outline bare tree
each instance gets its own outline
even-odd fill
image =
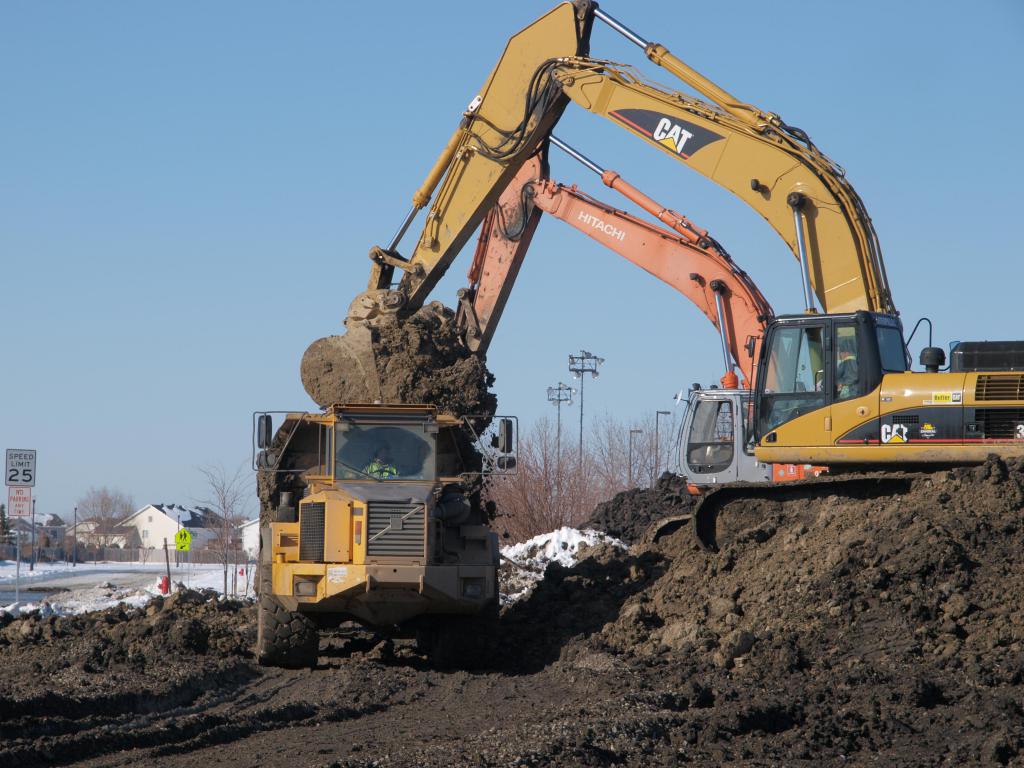
[[[520,440],[517,466],[515,475],[493,477],[488,486],[487,495],[497,506],[500,523],[511,538],[518,541],[565,526],[579,526],[588,518],[596,504],[611,495],[609,485],[595,459],[595,452],[586,446],[581,462],[575,441],[563,441],[560,453],[557,449],[555,428],[547,417],[540,419]]]
[[[223,466],[218,464],[197,468],[205,479],[208,498],[198,501],[217,515],[217,525],[213,530],[215,537],[209,548],[221,555],[224,568],[224,595],[228,594],[228,573],[241,545],[237,531],[238,525],[245,521],[246,501],[256,496],[251,486],[251,478],[247,470],[247,464],[242,464],[230,476]]]
[[[94,542],[104,547],[110,546],[114,538],[124,535],[119,528],[119,523],[135,511],[134,501],[131,497],[118,490],[105,487],[91,488],[77,501],[79,521],[92,523],[91,537]],[[75,536],[80,535],[76,529]]]

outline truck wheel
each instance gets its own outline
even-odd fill
[[[310,618],[300,613],[288,611],[272,594],[271,564],[260,564],[256,652],[257,662],[262,666],[272,666],[290,668],[311,667],[315,665],[319,648],[319,635],[317,627]]]

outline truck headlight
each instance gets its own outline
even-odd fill
[[[462,586],[462,596],[469,598],[481,598],[484,594],[484,578],[466,578],[461,580]]]
[[[317,589],[320,577],[296,576],[293,582],[293,594],[297,596],[308,597],[313,597],[317,595]]]

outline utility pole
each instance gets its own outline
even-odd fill
[[[77,566],[77,533],[78,535],[77,526],[77,504],[74,508],[74,519],[73,552],[73,560],[72,564],[73,568]]]
[[[569,371],[573,373],[574,377],[580,380],[579,396],[580,408],[579,437],[579,462],[581,473],[583,465],[583,435],[584,413],[584,391],[583,391],[585,375],[589,373],[595,378],[599,375],[598,367],[606,361],[602,358],[597,356],[588,351],[581,349],[579,355],[569,355]]]
[[[559,382],[558,387],[547,387],[547,397],[548,401],[555,405],[557,410],[556,429],[556,470],[561,467],[560,458],[561,430],[561,423],[560,410],[562,404],[572,405],[572,397],[576,390],[563,383]]]
[[[562,404],[572,405],[572,397],[576,390],[559,381],[557,387],[547,387],[547,398],[557,409],[556,428],[555,496],[556,504],[560,505],[562,494],[562,485],[563,475],[561,461],[561,417],[560,412]]]
[[[657,409],[655,417],[655,466],[654,477],[652,484],[656,483],[660,476],[660,443],[659,420],[662,415],[670,416],[672,412]]]

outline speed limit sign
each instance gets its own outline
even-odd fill
[[[16,487],[34,487],[36,476],[36,451],[27,449],[6,449],[6,468],[5,477],[7,486]]]

